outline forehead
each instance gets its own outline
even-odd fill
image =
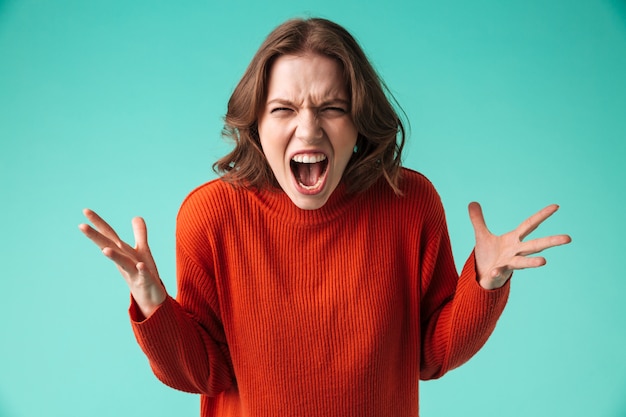
[[[309,53],[302,55],[283,55],[276,58],[270,70],[268,82],[267,100],[282,99],[293,101],[313,101],[333,99],[342,99],[347,100],[347,87],[343,75],[342,67],[338,61],[332,58],[318,54]]]

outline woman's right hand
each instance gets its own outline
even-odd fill
[[[156,266],[148,245],[146,224],[142,218],[137,217],[132,220],[132,225],[136,244],[134,248],[121,240],[113,228],[92,210],[84,209],[84,214],[94,227],[87,224],[80,224],[79,229],[102,250],[103,254],[114,262],[129,286],[132,296],[146,319],[165,301],[167,294],[158,274]]]

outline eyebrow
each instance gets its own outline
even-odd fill
[[[313,107],[323,107],[328,105],[337,104],[343,104],[349,107],[350,103],[349,101],[341,98],[334,98],[327,100],[325,100],[318,105]],[[268,105],[273,104],[294,105],[294,103],[290,100],[282,98],[276,98],[271,100],[266,103]]]

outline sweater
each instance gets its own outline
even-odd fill
[[[454,263],[441,199],[430,182],[419,173],[403,168],[401,185],[403,196],[396,195],[383,179],[362,193],[349,194],[341,184],[321,209],[301,210],[280,190],[251,190],[233,186],[218,178],[197,188],[183,202],[176,223],[177,299],[170,297],[148,318],[142,317],[136,305],[131,304],[130,312],[134,333],[156,376],[164,383],[179,390],[201,394],[201,417],[339,416],[418,417],[418,379],[437,378],[468,360],[482,347],[493,330],[508,298],[509,284],[497,290],[486,291],[478,285],[472,253],[459,276]]]

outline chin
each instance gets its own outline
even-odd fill
[[[324,175],[315,186],[304,186],[295,175],[289,178],[286,185],[283,189],[295,206],[303,210],[315,210],[319,209],[325,205],[340,182],[331,175]]]
[[[291,201],[299,208],[303,210],[315,210],[319,209],[325,205],[329,198],[330,194],[318,195],[310,196],[312,195],[303,195],[296,192],[294,196],[293,192],[287,194]]]

